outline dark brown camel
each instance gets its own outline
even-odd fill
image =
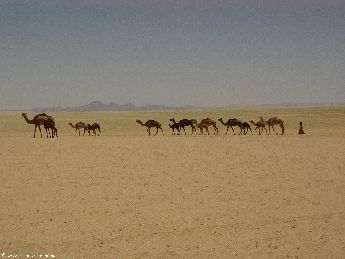
[[[241,130],[240,134],[241,134],[243,129],[244,136],[245,135],[246,135],[250,129],[251,133],[252,133],[252,131],[249,123],[247,122],[242,122],[240,121],[239,125],[237,126],[239,126]]]
[[[205,124],[209,126],[213,126],[215,132],[213,133],[218,135],[218,129],[216,125],[216,122],[209,118],[205,118],[207,119],[204,119],[200,122],[203,124]]]
[[[99,124],[97,123],[92,123],[94,124],[89,125],[91,124],[87,124],[84,129],[84,134],[86,130],[87,131],[90,137],[91,130],[93,132],[93,136],[96,136],[97,135],[97,131],[98,131],[98,135],[99,137],[101,133],[101,129]]]
[[[256,132],[258,128],[258,133],[260,136],[264,129],[265,130],[267,135],[267,131],[265,122],[262,122],[261,120],[257,122],[255,122],[252,120],[249,122],[251,123],[256,127],[255,130]]]
[[[136,122],[142,126],[143,126],[147,127],[147,131],[150,137],[151,133],[150,129],[152,128],[156,128],[156,132],[155,135],[157,135],[158,131],[159,128],[162,132],[164,136],[163,130],[160,123],[154,120],[149,120],[144,123],[144,124],[140,121],[142,120],[136,120]]]
[[[173,130],[172,135],[175,135],[176,134],[175,131],[176,129],[178,133],[177,134],[180,134],[180,127],[178,123],[174,122],[172,123],[174,124],[169,124],[169,126],[172,130],[172,132]]]
[[[22,113],[22,115],[27,123],[29,124],[33,124],[35,125],[34,132],[34,139],[35,137],[36,129],[38,128],[40,132],[41,137],[42,139],[41,125],[44,125],[44,122],[50,119],[50,120],[54,120],[53,117],[50,116],[44,113],[38,114],[31,120],[29,119],[28,118],[26,113]]]
[[[231,128],[233,132],[234,136],[236,134],[233,128],[235,126],[239,126],[239,123],[241,123],[241,121],[235,118],[231,119],[230,119],[226,122],[225,123],[222,118],[218,119],[222,124],[223,125],[227,127],[227,130],[225,134],[226,136],[230,127]],[[242,128],[240,127],[241,128],[241,132],[242,132]]]
[[[78,129],[79,133],[79,137],[80,135],[80,130],[83,129],[84,131],[83,135],[85,134],[85,130],[86,124],[82,122],[79,122],[74,125],[71,123],[69,123],[69,124],[73,129],[74,127],[76,132]]]
[[[274,126],[274,125],[278,125],[280,126],[282,131],[281,134],[282,135],[283,135],[285,131],[284,123],[285,122],[277,117],[273,117],[269,119],[267,120],[269,121],[264,121],[264,120],[263,117],[260,117],[261,121],[263,121],[269,126],[269,135],[270,133],[271,126],[273,130],[277,135],[279,134],[275,131]]]
[[[54,138],[54,134],[58,139],[57,128],[55,126],[55,121],[51,119],[49,119],[44,122],[44,127],[46,131],[47,135],[47,139],[49,137]],[[51,131],[51,136],[50,133],[50,129]]]
[[[194,126],[193,120],[185,119],[183,119],[178,122],[177,123],[174,118],[170,119],[170,121],[172,121],[175,125],[176,123],[178,127],[179,126],[180,130],[181,128],[184,130],[185,136],[186,134],[185,127],[190,126],[191,126],[192,130],[192,133],[197,131],[196,130],[195,125]]]

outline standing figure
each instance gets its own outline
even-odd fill
[[[302,122],[300,122],[300,127],[298,133],[299,134],[305,134],[302,124]]]

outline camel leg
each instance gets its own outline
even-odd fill
[[[273,130],[276,134],[277,136],[278,134],[275,130],[273,124],[272,127]]]
[[[280,125],[282,131],[281,135],[285,134],[284,133],[284,126],[285,125],[281,124]]]
[[[35,139],[35,136],[37,125],[35,125],[34,132],[34,136],[33,136]]]
[[[41,129],[39,124],[38,127],[40,132],[41,138],[43,137],[42,134]]]
[[[156,127],[156,132],[154,136],[156,136],[158,132],[158,127]]]
[[[232,126],[230,126],[233,132],[233,135],[235,135],[235,132]]]

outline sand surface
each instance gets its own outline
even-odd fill
[[[285,136],[249,134],[245,136],[228,134],[224,136],[225,128],[219,124],[220,134],[207,136],[191,135],[172,136],[168,129],[168,113],[132,113],[72,114],[55,114],[60,133],[59,139],[32,138],[34,128],[17,115],[0,115],[2,133],[0,149],[1,162],[0,173],[0,258],[2,253],[21,255],[45,254],[63,258],[345,258],[345,108],[328,110],[280,110],[275,113],[288,120]],[[68,120],[78,121],[78,116],[99,116],[103,118],[103,135],[99,137],[78,136],[67,124]],[[144,129],[134,122],[133,117],[164,117],[165,136],[148,137]],[[306,135],[298,136],[298,122],[302,118],[307,122]],[[258,111],[242,111],[249,118]],[[331,125],[323,121],[328,115]],[[123,121],[124,125],[115,126],[118,121]],[[203,111],[198,116],[202,116],[208,112]],[[229,111],[219,111],[223,115]],[[213,116],[217,111],[210,111]]]

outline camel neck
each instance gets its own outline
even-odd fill
[[[33,120],[29,120],[27,116],[25,114],[21,115],[24,117],[25,121],[29,124],[34,124],[34,121]]]

